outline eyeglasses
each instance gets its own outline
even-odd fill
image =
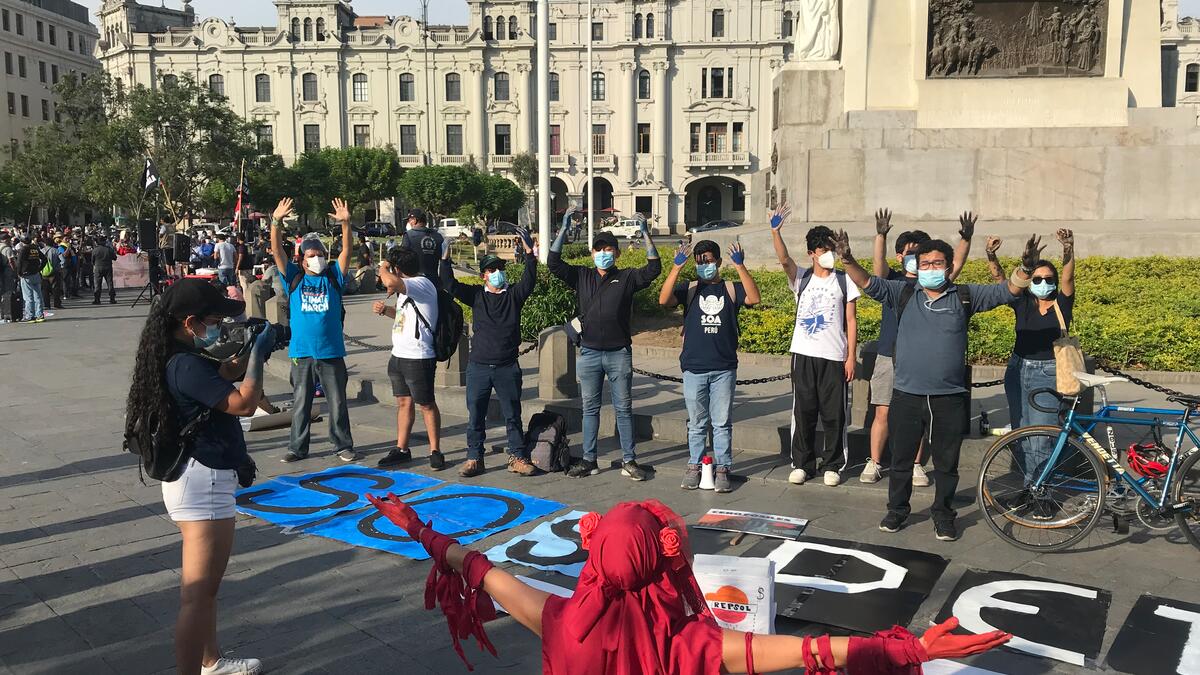
[[[1051,276],[1035,276],[1031,278],[1031,282],[1040,284],[1043,283],[1051,283],[1055,282],[1055,277]]]
[[[945,259],[935,260],[920,261],[918,264],[918,269],[925,270],[944,269],[947,265]]]

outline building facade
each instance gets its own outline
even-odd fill
[[[363,145],[395,147],[402,165],[474,163],[484,170],[505,174],[515,153],[535,152],[537,83],[534,2],[469,0],[470,18],[467,26],[424,26],[410,17],[357,16],[346,0],[275,0],[279,18],[276,27],[240,27],[218,18],[197,19],[188,1],[178,10],[141,6],[133,0],[107,0],[98,14],[103,37],[97,50],[106,72],[126,83],[156,86],[166,78],[189,75],[223,93],[238,114],[260,121],[260,139],[289,161],[310,148]],[[792,52],[793,0],[647,0],[639,2],[594,2],[590,18],[581,0],[550,1],[550,148],[554,210],[587,201],[585,148],[592,145],[596,178],[595,207],[647,214],[660,230],[675,231],[712,220],[744,220],[751,175],[770,162],[771,79]],[[586,43],[593,42],[592,66],[588,67]],[[586,113],[589,101],[594,109],[590,125]]]
[[[0,165],[14,157],[27,140],[27,130],[55,120],[58,116],[53,88],[67,73],[86,73],[99,71],[100,65],[93,53],[98,37],[97,29],[89,21],[87,7],[67,0],[0,0],[0,48],[4,61],[4,76],[0,81],[0,94],[6,106],[0,117],[0,141],[6,145],[0,152]]]
[[[1163,106],[1191,106],[1200,116],[1200,21],[1193,17],[1179,17],[1179,0],[1163,0],[1162,7],[1163,102]]]

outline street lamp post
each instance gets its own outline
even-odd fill
[[[587,201],[587,238],[589,251],[593,245],[595,192],[594,187],[594,151],[593,126],[593,97],[591,88],[593,75],[592,36],[592,0],[587,1],[587,20],[584,27],[587,32],[587,71],[585,75],[586,109],[586,125],[584,137],[586,145]]]
[[[538,164],[538,226],[541,262],[547,263],[551,237],[550,149],[549,138],[550,127],[549,112],[549,0],[537,0],[537,82],[538,92],[537,101],[538,115],[537,130]]]

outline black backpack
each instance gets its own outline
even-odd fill
[[[208,420],[210,411],[206,410],[194,419],[181,426],[179,422],[182,416],[173,398],[168,395],[167,400],[168,415],[161,417],[156,410],[134,421],[134,432],[125,434],[124,449],[140,457],[139,473],[163,482],[172,482],[178,479],[191,453],[197,431]]]
[[[438,303],[438,317],[435,325],[431,326],[427,320],[422,314],[417,304],[410,298],[405,299],[405,304],[411,304],[418,319],[433,334],[435,359],[440,362],[448,361],[456,351],[464,331],[465,321],[462,309],[452,296],[439,288],[437,293]],[[414,337],[419,340],[419,326],[414,326]]]
[[[530,461],[539,469],[546,472],[566,471],[570,464],[569,448],[566,435],[566,421],[560,414],[545,409],[541,412],[534,414],[529,422],[525,437],[526,446],[530,454]]]

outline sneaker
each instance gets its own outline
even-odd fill
[[[599,470],[596,462],[583,459],[581,459],[574,464],[570,466],[567,472],[567,477],[578,478],[598,474]]]
[[[221,657],[211,666],[201,667],[201,675],[257,675],[262,672],[261,662],[257,659],[238,659],[226,657]]]
[[[635,481],[642,481],[646,480],[648,476],[648,472],[634,461],[630,460],[622,463],[622,475],[630,478]]]
[[[681,489],[691,490],[698,489],[701,478],[701,465],[688,463],[686,468],[681,485]]]
[[[34,323],[41,323],[45,321],[45,317],[38,317],[33,320]]]
[[[926,472],[920,464],[913,464],[912,483],[913,487],[926,487],[930,486],[931,482]]]
[[[384,468],[395,466],[409,462],[413,459],[410,450],[397,447],[390,450],[387,455],[377,461],[377,467]]]
[[[949,520],[943,521],[935,521],[934,525],[936,538],[940,541],[954,541],[958,539],[958,532],[954,521]]]
[[[807,473],[802,469],[793,469],[788,476],[788,482],[797,485],[803,485],[809,477]]]
[[[841,474],[836,471],[825,471],[823,477],[823,481],[826,486],[835,487],[841,483]]]
[[[112,305],[118,304],[116,303],[118,302],[114,299],[110,299],[109,303]]]
[[[483,474],[486,470],[482,458],[475,460],[469,459],[463,464],[458,473],[460,477],[467,478],[475,477]]]
[[[731,492],[732,488],[729,476],[729,469],[726,467],[718,467],[714,473],[714,491],[718,493],[726,493]]]
[[[99,305],[102,303],[101,302],[98,298],[94,300],[93,300],[91,304],[95,305]]]
[[[899,532],[902,528],[904,524],[905,518],[894,512],[889,511],[882,520],[879,525],[879,530],[884,532],[893,533]]]
[[[433,450],[430,454],[429,458],[430,468],[435,471],[439,471],[445,469],[445,459],[443,453],[437,450]]]
[[[882,476],[882,470],[880,465],[873,459],[869,459],[859,477],[860,482],[870,484],[878,482]]]
[[[364,456],[352,449],[346,449],[337,453],[338,458],[344,462],[348,463],[360,460]]]
[[[507,470],[523,477],[527,477],[537,475],[540,471],[536,466],[529,461],[521,457],[509,456]]]
[[[305,457],[299,455],[293,452],[289,452],[283,456],[280,461],[283,463],[293,463],[305,459]]]

